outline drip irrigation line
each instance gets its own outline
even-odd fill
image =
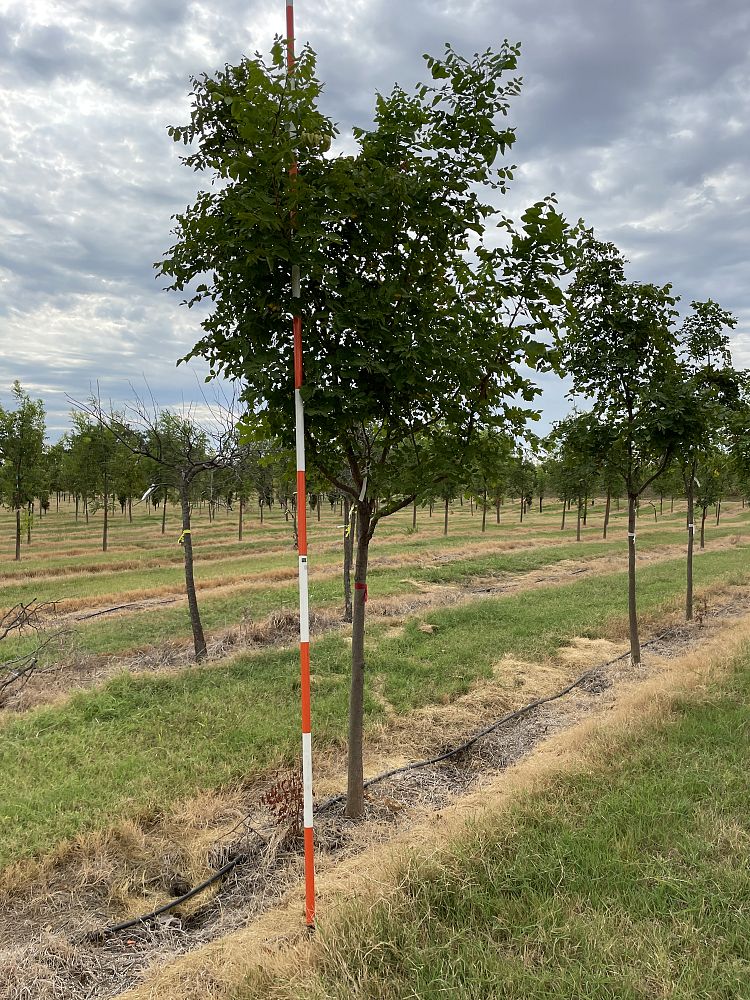
[[[368,788],[391,777],[440,763],[469,749],[485,736],[507,724],[528,714],[540,706],[559,700],[599,672],[631,655],[627,652],[618,657],[589,669],[558,692],[538,699],[506,715],[478,731],[462,743],[436,756],[388,770],[365,781],[364,788]],[[203,892],[222,879],[238,866],[249,859],[247,854],[240,854],[226,864],[207,879],[184,894],[144,915],[88,933],[85,938],[94,941],[102,941],[122,931],[144,925],[177,906]],[[346,793],[341,793],[330,798],[316,806],[314,812],[318,815],[346,799]],[[653,645],[674,631],[673,626],[642,644],[642,649]],[[251,830],[259,839],[265,840],[257,831]]]
[[[631,653],[627,652],[618,657],[589,669],[564,688],[554,694],[540,698],[510,713],[473,734],[470,738],[458,745],[434,757],[400,766],[389,770],[364,781],[363,787],[367,788],[394,776],[440,763],[469,749],[481,739],[492,732],[511,722],[520,718],[541,706],[560,699],[602,670],[628,657]],[[319,814],[337,804],[346,800],[346,793],[340,793],[317,805],[315,812]],[[673,627],[657,635],[647,642],[642,644],[642,648],[652,645],[674,631]]]
[[[207,879],[184,894],[157,908],[148,913],[135,918],[88,933],[86,939],[92,941],[102,941],[122,931],[145,925],[163,914],[203,892],[222,879],[242,863],[248,860],[247,854],[240,854],[226,864]]]

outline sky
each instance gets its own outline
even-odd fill
[[[201,398],[205,365],[175,365],[200,337],[200,316],[180,305],[181,296],[165,291],[152,266],[171,245],[171,217],[193,201],[203,182],[179,162],[179,149],[167,135],[166,126],[188,122],[190,78],[270,47],[275,34],[284,34],[285,0],[102,0],[0,0],[0,403],[7,404],[13,379],[46,403],[51,440],[68,426],[69,398],[84,399],[98,383],[102,397],[118,405],[131,395],[130,385],[168,407]],[[407,88],[427,76],[421,54],[441,54],[446,41],[465,56],[508,40],[522,43],[520,71],[525,83],[509,114],[518,138],[508,159],[517,165],[516,178],[501,207],[511,214],[554,191],[561,211],[571,222],[581,217],[605,240],[615,242],[631,262],[628,273],[632,279],[672,284],[686,309],[691,300],[712,297],[739,319],[732,341],[735,366],[750,367],[750,271],[747,252],[750,216],[750,4],[736,0],[295,0],[297,39],[317,50],[325,113],[339,123],[344,143],[353,125],[368,125],[376,91],[388,92],[396,80]],[[545,425],[567,413],[566,386],[550,375],[543,378]]]

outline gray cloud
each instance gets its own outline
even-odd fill
[[[178,297],[162,293],[151,266],[170,244],[170,217],[193,199],[200,180],[180,165],[165,126],[185,121],[189,113],[189,78],[270,46],[274,34],[285,31],[282,0],[222,4],[158,0],[95,4],[89,0],[13,2],[0,15],[0,340],[0,391],[16,377],[45,396],[56,427],[65,424],[65,393],[80,397],[98,377],[116,399],[127,396],[127,382],[146,374],[157,396],[168,403],[196,393],[195,377],[174,363],[199,336],[199,315],[179,308]],[[514,211],[554,190],[567,217],[582,217],[630,256],[633,277],[672,283],[684,301],[712,296],[741,318],[734,340],[736,361],[750,365],[750,286],[746,253],[750,194],[746,165],[750,160],[750,9],[739,0],[710,5],[700,0],[577,0],[563,5],[555,0],[414,0],[398,3],[393,0],[297,0],[297,39],[309,40],[318,53],[326,109],[344,130],[370,121],[375,91],[388,91],[395,80],[407,86],[426,75],[420,53],[441,53],[446,40],[466,54],[509,39],[522,41],[523,90],[510,115],[519,137],[510,158],[520,166],[504,207]],[[562,388],[545,378],[544,408],[555,417],[563,411]]]

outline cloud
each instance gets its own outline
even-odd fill
[[[510,158],[520,166],[505,205],[514,212],[554,190],[567,217],[583,217],[604,238],[616,241],[631,260],[631,275],[642,280],[671,281],[685,301],[712,296],[741,319],[734,339],[736,360],[750,363],[750,288],[746,250],[750,203],[750,9],[743,0],[723,0],[720,9],[696,0],[581,0],[563,5],[556,0],[409,0],[297,0],[297,35],[318,51],[326,111],[346,130],[371,121],[375,93],[425,77],[422,52],[441,53],[446,40],[466,54],[509,39],[522,41],[524,89],[510,112],[519,137]],[[181,166],[165,127],[188,120],[190,77],[270,46],[274,34],[285,31],[282,2],[137,0],[96,4],[89,0],[7,2],[0,14],[0,227],[0,388],[18,377],[29,387],[42,386],[56,426],[65,423],[65,393],[81,396],[95,378],[125,382],[144,371],[165,400],[191,391],[195,381],[174,363],[198,339],[198,316],[179,307],[177,296],[162,293],[152,267],[170,245],[170,217],[191,202],[201,181]],[[546,379],[544,406],[559,417],[563,390]]]

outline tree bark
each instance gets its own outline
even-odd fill
[[[193,552],[191,530],[191,517],[189,491],[189,482],[183,479],[180,484],[180,498],[182,517],[182,536],[184,559],[186,591],[188,602],[189,613],[194,642],[195,660],[199,661],[205,658],[207,654],[207,647],[199,612],[194,578],[193,561]]]
[[[363,746],[364,702],[366,586],[370,536],[369,532],[372,507],[370,501],[357,502],[357,544],[352,625],[352,666],[349,711],[348,752],[348,774],[346,815],[351,818],[359,817],[364,809]]]
[[[641,655],[637,615],[636,586],[636,514],[637,494],[628,493],[628,600],[631,666],[639,668],[641,661]]]
[[[105,470],[104,481],[104,501],[103,524],[102,547],[102,551],[106,552],[108,548],[108,528],[109,524],[108,519],[108,503],[109,499],[108,494],[108,481],[106,472]]]
[[[603,533],[603,539],[606,539],[609,520],[610,516],[611,498],[611,489],[609,486],[607,490],[605,505]]]
[[[343,580],[344,602],[344,621],[351,623],[353,614],[352,603],[351,576],[355,535],[350,522],[352,507],[352,501],[347,496],[343,503],[344,526],[343,541]]]
[[[693,617],[693,561],[694,537],[694,465],[690,473],[689,481],[686,485],[688,515],[688,523],[687,527],[688,533],[687,563],[686,570],[686,620],[691,621]]]

